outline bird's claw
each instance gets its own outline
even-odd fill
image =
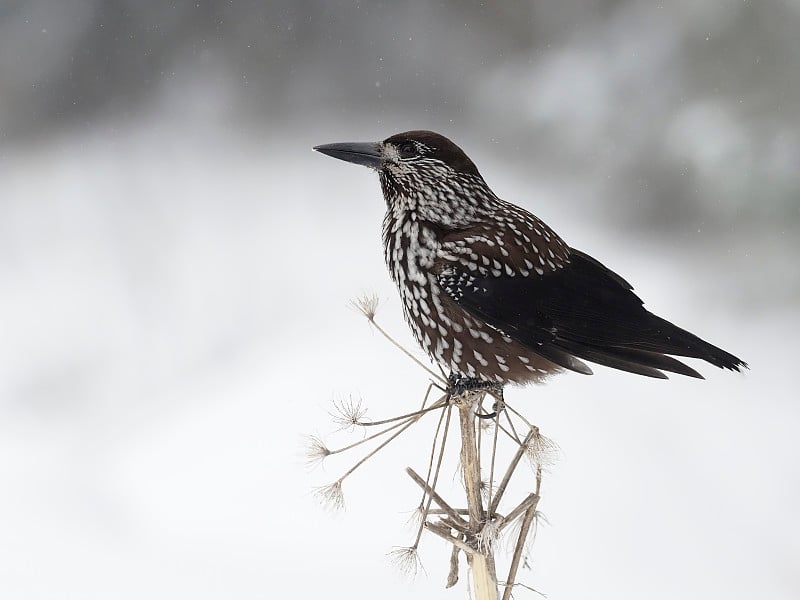
[[[497,414],[502,411],[504,407],[503,398],[503,386],[498,383],[493,383],[478,379],[465,377],[451,373],[448,377],[448,384],[447,393],[450,398],[462,396],[468,393],[475,393],[486,392],[490,393],[497,398],[493,406],[493,412],[486,414],[476,414],[477,417],[483,419],[491,419],[496,418]]]

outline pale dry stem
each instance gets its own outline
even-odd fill
[[[523,588],[540,596],[543,598],[547,598],[548,596],[542,592],[530,586],[518,582],[511,584],[507,582],[498,582],[500,586],[508,587],[512,588],[517,587]],[[511,596],[513,599],[513,591]]]
[[[494,496],[490,505],[489,514],[493,514],[497,509],[508,484],[522,457],[527,451],[528,445],[535,435],[535,430],[531,429],[523,442],[519,446],[517,451],[511,461],[498,487],[497,493]]]
[[[534,519],[536,512],[536,506],[532,505],[525,512],[512,561],[503,596],[503,600],[510,600],[520,562],[524,554],[529,531]]]
[[[449,527],[430,522],[426,522],[425,525],[426,529],[467,553],[468,554],[474,554],[476,550],[467,544],[462,540],[451,535]]]
[[[446,397],[443,397],[429,407],[394,417],[377,421],[363,422],[358,423],[359,426],[375,426],[382,425],[413,417],[419,417],[427,413],[435,410],[441,408],[446,405]]]
[[[412,469],[409,466],[406,471],[413,481],[419,485],[427,495],[429,499],[435,501],[442,511],[449,516],[452,521],[458,525],[459,529],[468,530],[469,525],[454,508],[449,505],[435,490]]]
[[[409,358],[428,373],[434,380],[439,382],[444,387],[441,389],[446,389],[447,383],[446,379],[431,369],[400,344],[373,319],[369,321],[385,338]]]
[[[454,545],[452,547],[450,561],[450,567],[446,583],[446,589],[453,587],[458,582],[459,574],[459,555],[460,549]]]
[[[416,543],[419,543],[422,534],[424,522],[427,518],[427,514],[430,508],[433,497],[431,493],[437,484],[441,468],[448,435],[452,407],[448,406],[441,416],[435,432],[425,484],[423,488],[423,495],[420,503],[424,505],[422,523],[417,533]],[[436,451],[436,444],[440,430],[442,426],[442,418],[446,416],[439,453],[439,455],[435,470],[433,468],[433,462]],[[425,496],[427,492],[429,498],[425,504]],[[427,482],[431,481],[431,476],[433,470],[433,478],[429,486]]]
[[[416,421],[416,419],[410,418],[404,421],[396,423],[384,429],[345,446],[334,449],[328,449],[328,453],[327,456],[338,454],[359,446],[386,434],[405,425],[409,425]]]

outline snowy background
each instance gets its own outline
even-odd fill
[[[383,204],[374,174],[311,152],[315,143],[378,140],[405,129],[430,128],[450,136],[468,152],[498,194],[535,212],[565,238],[631,280],[649,308],[749,361],[752,370],[741,376],[694,364],[708,379],[655,381],[597,367],[595,376],[562,375],[543,387],[510,390],[507,397],[563,449],[561,459],[546,475],[540,507],[551,524],[538,531],[532,566],[520,579],[552,598],[797,598],[800,594],[800,420],[794,358],[800,326],[800,41],[800,2],[785,0],[689,0],[660,4],[622,0],[509,3],[394,3],[303,1],[10,0],[0,6],[0,597],[12,599],[379,597],[465,598],[464,586],[444,591],[448,549],[431,535],[423,538],[424,576],[404,581],[385,553],[414,539],[405,523],[419,496],[402,468],[424,470],[431,423],[425,422],[345,482],[347,512],[331,517],[309,492],[339,476],[356,458],[333,461],[310,473],[304,468],[302,435],[334,430],[327,412],[333,399],[362,398],[372,419],[408,411],[420,403],[426,375],[379,337],[347,302],[364,291],[381,295],[380,322],[411,348],[396,295],[382,264],[380,226]]]

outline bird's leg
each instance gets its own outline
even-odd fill
[[[451,373],[448,377],[448,386],[447,393],[450,398],[460,396],[468,392],[476,393],[485,392],[493,393],[491,394],[496,397],[493,407],[493,412],[488,414],[476,414],[477,417],[483,419],[492,419],[496,417],[498,413],[502,411],[504,407],[503,400],[503,386],[498,383],[489,382],[480,379],[461,376],[456,373]]]
[[[468,392],[478,392],[495,390],[499,384],[487,382],[481,379],[465,377],[455,373],[451,373],[448,377],[448,387],[447,392],[450,397],[458,396]]]

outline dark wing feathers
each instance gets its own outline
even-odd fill
[[[590,374],[590,369],[575,357],[618,369],[652,377],[665,378],[664,371],[702,378],[698,372],[668,355],[698,358],[722,368],[737,370],[747,366],[740,359],[702,340],[696,336],[648,312],[640,299],[625,280],[588,255],[572,248],[568,265],[542,276],[512,277],[477,276],[470,285],[460,290],[457,303],[486,322],[529,347],[538,354],[567,369]]]

